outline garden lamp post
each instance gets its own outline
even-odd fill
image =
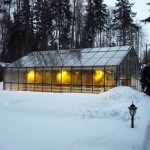
[[[132,101],[132,103],[129,108],[128,106],[129,109],[129,112],[131,116],[131,128],[134,128],[134,117],[136,113],[137,108],[133,103]]]

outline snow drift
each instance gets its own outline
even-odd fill
[[[101,94],[86,94],[64,93],[47,93],[25,92],[0,91],[0,149],[3,150],[131,150],[135,149],[136,150],[146,149],[148,144],[146,131],[147,132],[150,119],[149,117],[150,109],[149,97],[139,92],[128,87],[118,87]],[[135,129],[130,129],[130,117],[128,107],[132,102],[133,101],[138,108],[135,118]]]

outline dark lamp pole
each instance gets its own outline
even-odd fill
[[[132,103],[129,108],[128,106],[129,109],[129,112],[131,116],[131,128],[134,128],[134,117],[136,113],[137,108],[133,103],[132,101]]]

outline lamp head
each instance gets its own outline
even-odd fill
[[[132,103],[129,108],[128,106],[129,109],[129,112],[131,116],[134,116],[136,113],[137,108],[133,103],[132,101]]]

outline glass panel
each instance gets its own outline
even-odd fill
[[[61,78],[61,84],[62,82],[61,88],[61,92],[70,92],[71,88],[71,78],[72,74],[71,76],[71,70],[68,68],[63,68],[60,74],[62,76],[58,78]]]
[[[91,48],[93,49],[89,52],[95,52],[100,51],[100,48]]]
[[[70,50],[70,53],[69,54],[73,57],[78,57],[76,58],[81,57],[81,55],[82,51],[80,50]],[[85,54],[85,53],[84,52],[84,54]]]
[[[11,82],[12,79],[11,68],[6,68],[4,76],[4,82]]]
[[[136,64],[137,66],[138,62],[136,62],[135,52],[134,54],[133,51],[130,51],[129,53],[124,59],[120,66],[120,84],[126,86],[130,86],[135,87],[138,79],[135,79],[136,69]]]
[[[21,67],[31,67],[36,65],[36,62],[34,65],[34,57],[32,60],[31,57],[29,57],[25,62],[24,64],[23,61]],[[19,66],[20,66],[20,65],[19,64]]]
[[[113,56],[116,57],[121,57],[122,59],[123,55],[124,57],[127,52],[128,51],[119,51]]]
[[[118,46],[114,47],[110,47],[109,51],[117,51],[121,48]]]
[[[84,57],[84,56],[88,54],[89,53],[80,53],[77,58],[80,59]]]
[[[98,58],[99,60],[102,56],[103,58],[103,55],[107,52],[98,52],[91,58],[93,59]]]
[[[61,84],[61,68],[52,68],[52,75],[51,73],[52,81],[52,92],[60,92],[61,88],[60,86]]]
[[[95,59],[92,58],[88,60],[84,65],[85,66],[94,66],[94,64],[100,59],[96,58],[98,59]]]
[[[107,64],[105,65],[115,65],[119,64],[122,59],[123,58],[111,58]]]
[[[26,68],[19,68],[19,90],[24,91],[26,90]]]
[[[85,65],[83,64],[89,60],[90,59],[81,59],[81,60],[75,63],[74,66],[80,66]]]
[[[12,82],[14,83],[18,83],[19,79],[19,69],[17,68],[12,68]]]
[[[42,77],[43,79],[42,72],[42,68],[35,68],[35,83],[39,83],[38,84],[40,83],[41,85],[42,81]]]
[[[53,68],[52,71],[52,77],[51,75],[52,79],[52,84],[61,84],[61,68],[56,68],[58,69]]]
[[[90,70],[82,70],[82,84],[85,85],[92,85],[92,69]]]
[[[18,84],[14,83],[12,83],[11,86],[11,90],[16,91],[18,91]]]
[[[92,87],[93,85],[92,84],[93,80],[92,82],[93,78],[92,75],[93,77],[92,72],[92,68],[91,68],[87,70],[83,69],[85,70],[82,70],[82,92],[87,93],[92,93]]]
[[[74,66],[74,64],[75,64],[77,60],[71,59],[72,60],[68,60],[68,62],[66,61],[64,65],[65,66]]]
[[[115,68],[111,67],[105,67],[105,89],[106,91],[112,88],[113,87],[115,87]]]
[[[27,68],[27,71],[25,76],[26,80],[26,84],[27,82],[26,86],[26,90],[29,91],[34,91],[34,87],[35,77],[35,72],[34,68]]]
[[[48,59],[50,60],[49,65],[54,66],[61,66],[62,64],[61,57],[60,59],[60,55],[61,54],[57,53],[53,55]]]
[[[130,47],[131,46],[120,46],[122,47],[118,50],[123,50],[128,51]]]
[[[44,91],[42,90],[43,88],[43,84],[42,86],[43,78],[43,74],[42,70],[44,69],[40,68],[35,68],[35,89],[33,90],[38,91]]]
[[[102,57],[113,57],[113,55],[117,52],[115,51],[111,52],[106,52],[104,56]]]
[[[95,55],[94,51],[93,53],[87,53],[87,54],[82,57],[84,58],[90,58],[94,55]]]
[[[11,84],[9,83],[4,83],[4,88],[3,86],[4,90],[11,90]]]
[[[35,91],[35,88],[34,83],[27,83],[26,86],[26,90],[29,91]]]
[[[102,69],[97,68],[99,69],[94,69],[93,72],[93,84],[96,85],[104,85],[104,70]]]
[[[72,71],[72,84],[75,85],[80,85],[81,83],[81,69],[76,69]]]
[[[44,68],[43,71],[43,89],[41,89],[45,92],[51,92],[52,88],[52,84],[51,86],[52,83],[51,72],[52,74],[51,69],[52,68]]]
[[[43,71],[43,83],[44,85],[49,84],[51,84],[51,79],[52,81],[51,76],[51,69],[49,68],[44,68]]]
[[[34,83],[35,81],[35,73],[34,68],[27,68],[27,71],[25,76],[26,82],[27,83]]]
[[[81,74],[81,68],[73,68],[72,73],[72,92],[80,93],[81,91],[81,76],[82,72]]]
[[[93,92],[95,93],[99,93],[104,91],[104,68],[94,68],[93,71]]]
[[[64,62],[67,58],[68,60],[72,59],[73,55],[72,57],[72,54],[61,54],[61,58]]]
[[[103,66],[111,59],[109,58],[102,58],[94,65],[97,66],[95,65],[99,66]]]
[[[67,69],[62,69],[62,71],[57,74],[57,75],[58,80],[61,80],[61,83],[64,84],[71,84],[71,71]]]
[[[19,83],[21,84],[22,83],[26,83],[26,68],[19,68]]]
[[[111,48],[109,47],[104,47],[102,48],[101,48],[98,50],[102,52],[103,50],[105,52],[109,50]]]

